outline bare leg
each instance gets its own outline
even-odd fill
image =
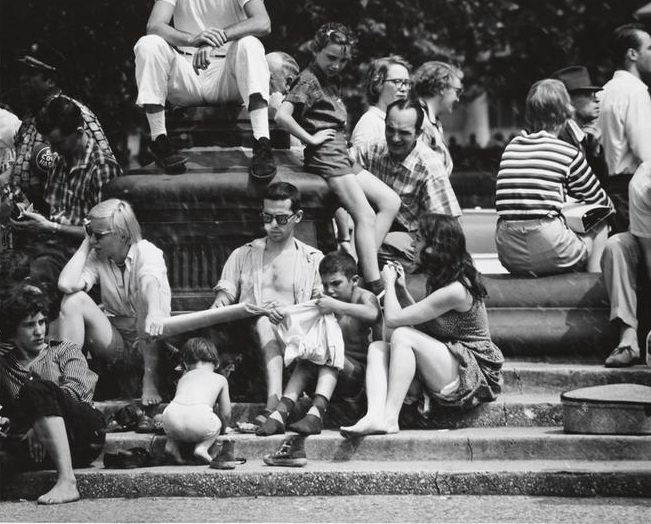
[[[385,413],[386,428],[388,433],[395,433],[399,431],[398,420],[399,414],[406,395],[413,380],[417,369],[424,385],[427,390],[439,391],[458,378],[458,362],[450,352],[445,344],[415,329],[408,327],[401,327],[394,330],[392,337],[389,376],[389,383]]]
[[[327,179],[330,188],[336,194],[343,206],[353,218],[355,230],[355,244],[363,277],[368,283],[380,279],[380,274],[377,259],[377,254],[375,214],[355,176],[351,174]]]
[[[256,322],[255,326],[257,334],[259,338],[260,346],[264,358],[267,384],[267,398],[271,397],[275,395],[278,400],[281,396],[282,392],[282,382],[283,362],[281,344],[276,337],[275,328],[271,323],[267,317],[261,317]]]
[[[215,442],[220,435],[219,429],[213,436],[203,441],[196,444],[193,455],[197,459],[204,463],[209,464],[212,460],[209,450]]]
[[[375,234],[376,246],[380,246],[383,242],[393,223],[393,221],[399,210],[401,205],[400,197],[388,186],[369,172],[363,169],[361,172],[357,174],[357,179],[366,197],[376,208]]]
[[[142,383],[143,385],[141,399],[142,405],[146,406],[159,404],[163,400],[157,386],[157,379],[159,356],[159,346],[156,341],[140,340],[140,347],[142,352],[144,367],[143,379]]]
[[[62,300],[58,324],[58,333],[61,339],[83,346],[87,344],[92,355],[101,358],[112,357],[106,354],[106,349],[110,346],[113,334],[111,325],[108,319],[93,300],[85,292],[81,291],[65,296]]]
[[[365,383],[368,403],[367,414],[354,425],[340,428],[342,431],[354,434],[365,434],[376,433],[385,431],[384,423],[385,419],[384,414],[387,394],[389,370],[389,363],[390,347],[387,342],[377,341],[370,344],[368,350],[366,376]]]
[[[166,442],[165,447],[165,451],[168,456],[177,464],[184,464],[185,462],[181,455],[178,445],[178,442],[168,436]]]
[[[42,417],[35,421],[33,427],[36,435],[43,444],[49,456],[55,465],[57,472],[57,481],[52,489],[38,498],[38,504],[58,504],[79,500],[80,495],[76,485],[76,479],[73,472],[70,448],[63,417]]]

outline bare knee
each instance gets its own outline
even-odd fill
[[[400,209],[401,205],[401,200],[399,196],[394,192],[390,190],[390,195],[386,198],[383,204],[384,209],[389,212],[393,215],[397,215]]]
[[[69,314],[74,313],[83,314],[84,308],[88,306],[91,303],[95,304],[86,292],[82,291],[78,291],[73,293],[64,295],[60,307],[62,314]]]
[[[265,51],[264,47],[261,41],[256,37],[248,35],[241,38],[233,45],[237,45],[238,49],[237,48],[238,53],[243,52],[252,55],[259,55],[266,65]]]

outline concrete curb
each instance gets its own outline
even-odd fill
[[[450,462],[351,463],[347,465],[309,461],[307,468],[272,468],[257,464],[245,465],[233,471],[217,471],[204,467],[164,467],[112,472],[89,469],[77,471],[78,486],[83,498],[185,497],[302,496],[367,495],[393,494],[444,495],[516,495],[582,497],[647,497],[651,491],[651,462],[612,463],[608,462],[552,461],[489,461],[470,464]],[[1,499],[34,498],[46,491],[54,481],[54,472],[42,472],[22,475],[3,485]]]

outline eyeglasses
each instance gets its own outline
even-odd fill
[[[464,91],[463,87],[448,86],[448,87],[456,92],[457,97],[461,97],[463,95]]]
[[[412,83],[409,79],[401,79],[395,78],[393,79],[385,79],[385,82],[387,82],[391,83],[398,88],[405,87],[411,87]]]
[[[261,211],[260,216],[265,224],[270,224],[275,219],[278,225],[283,225],[281,226],[287,225],[290,219],[296,215],[296,213],[290,214],[289,215],[285,214],[272,214]]]
[[[91,220],[85,219],[83,223],[83,226],[86,234],[90,237],[94,236],[97,241],[101,240],[103,238],[113,232],[110,230],[99,232],[95,232],[91,227]]]

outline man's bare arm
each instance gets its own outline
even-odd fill
[[[271,22],[263,0],[251,0],[243,7],[248,19],[224,28],[228,41],[236,40],[246,36],[262,37],[268,35],[271,31]]]

